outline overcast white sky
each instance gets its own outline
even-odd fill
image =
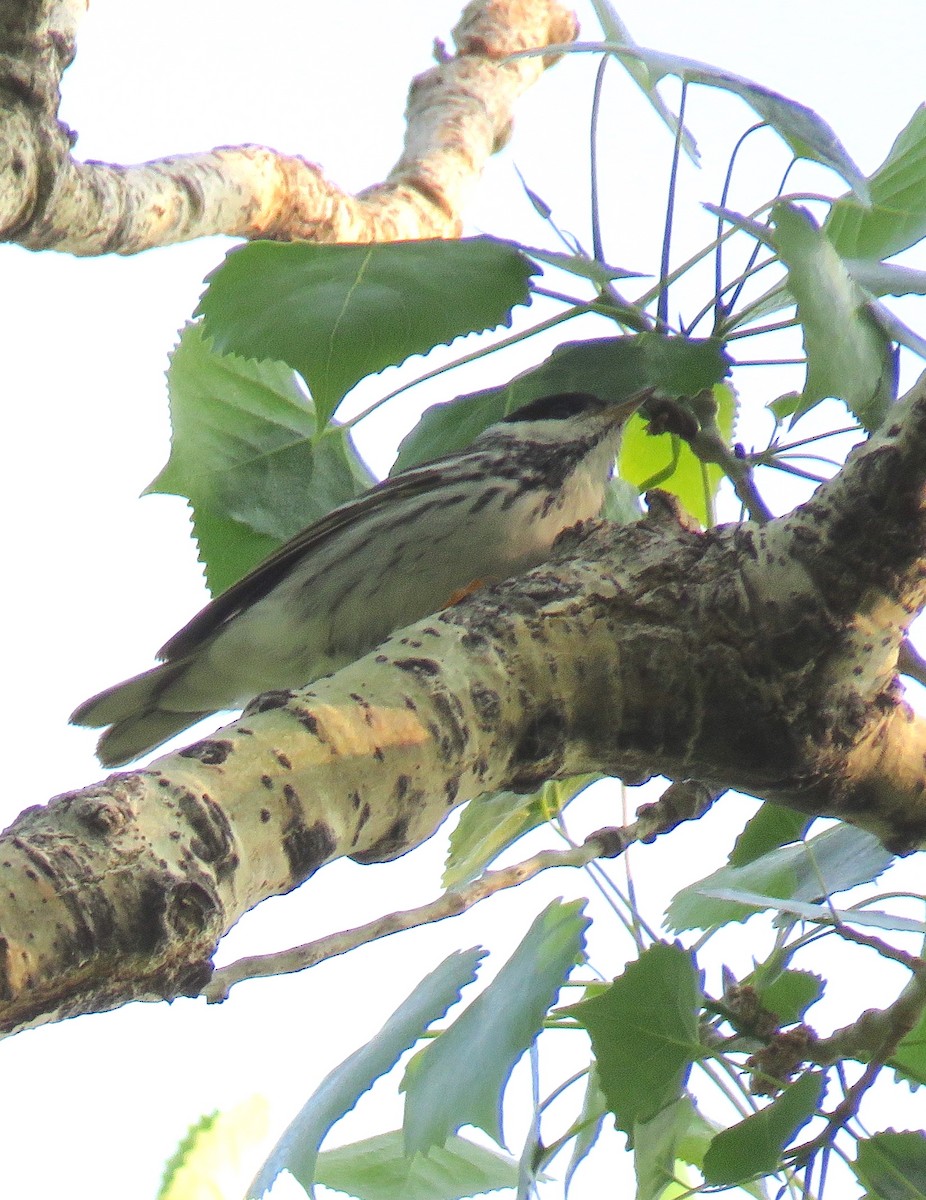
[[[182,500],[137,496],[166,460],[169,433],[163,371],[178,328],[196,305],[202,280],[231,243],[218,239],[121,259],[81,260],[2,247],[2,319],[8,450],[0,483],[8,516],[4,714],[9,763],[3,825],[25,806],[100,778],[90,733],[67,727],[67,715],[86,695],[151,664],[153,651],[206,600]],[[276,1121],[285,1121],[324,1073],[372,1034],[418,979],[456,946],[488,945],[495,971],[549,897],[582,895],[584,877],[561,874],[504,896],[448,926],[391,940],[297,978],[242,987],[219,1009],[190,1001],[130,1008],[24,1034],[2,1047],[3,1194],[84,1198],[153,1196],[162,1164],[191,1120],[261,1091],[271,1098]],[[459,13],[458,0],[348,0],[323,6],[284,0],[162,0],[157,6],[94,0],[67,77],[63,117],[79,132],[78,156],[122,163],[252,140],[306,156],[348,189],[380,180],[400,151],[405,95],[411,76],[428,66],[433,37],[446,38]],[[874,10],[862,0],[779,0],[767,5],[719,0],[625,0],[617,6],[639,43],[724,65],[808,104],[830,121],[864,171],[873,170],[922,98],[926,10],[920,0],[884,0]],[[545,232],[524,201],[515,163],[564,225],[587,240],[587,116],[595,63],[578,57],[560,63],[522,104],[510,148],[494,161],[470,211],[470,228],[541,242]],[[415,855],[383,868],[335,864],[292,896],[266,904],[235,931],[223,957],[286,945],[427,899],[436,892],[445,839],[440,835]],[[611,261],[652,270],[671,146],[668,135],[616,69],[609,85],[605,173],[606,238]],[[699,826],[633,856],[638,889],[661,910],[660,896],[715,867],[750,808],[729,799]],[[689,122],[701,144],[706,168],[683,171],[682,202],[716,198],[730,146],[754,118],[739,101],[697,89],[689,100]],[[768,134],[742,171],[742,194],[768,195],[787,160]],[[392,415],[360,429],[358,441],[381,473],[406,426]],[[902,978],[886,969],[866,982],[865,1005],[887,1002]],[[345,1123],[343,1139],[394,1127],[399,1109],[386,1114]],[[622,949],[610,925],[595,947],[603,970],[619,970]],[[610,801],[576,818],[578,836],[615,815]],[[443,383],[408,400],[407,413],[448,394]],[[575,1182],[574,1200],[600,1194],[591,1170]],[[546,351],[531,348],[505,362],[510,375]],[[796,382],[754,384],[757,404]],[[857,991],[850,1008],[828,1008],[825,1020],[851,1019],[859,1004]],[[680,248],[708,234],[681,221]],[[595,21],[584,3],[579,10],[586,36],[595,36]],[[822,188],[837,187],[818,170],[804,177]],[[748,963],[749,937],[728,958]],[[366,399],[396,385],[390,380],[367,387]],[[485,384],[471,373],[454,391]]]

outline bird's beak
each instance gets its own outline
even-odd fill
[[[653,387],[649,387],[638,392],[626,399],[613,406],[609,414],[614,422],[622,425],[648,400],[654,395],[657,389]]]

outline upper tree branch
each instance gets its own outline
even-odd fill
[[[167,158],[133,167],[76,161],[71,154],[73,135],[57,118],[60,76],[73,57],[77,23],[85,5],[79,0],[4,4],[0,18],[0,237],[33,249],[54,249],[79,255],[124,254],[213,234],[326,242],[363,242],[460,235],[462,206],[490,156],[507,138],[515,102],[556,58],[552,56],[500,61],[515,51],[569,42],[578,33],[574,15],[554,0],[473,0],[453,32],[457,53],[415,79],[410,89],[404,152],[386,180],[353,197],[329,182],[315,164],[259,146],[221,147],[207,153]]]

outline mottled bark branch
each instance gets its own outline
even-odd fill
[[[476,0],[466,8],[453,34],[457,52],[414,80],[408,97],[406,147],[386,180],[353,196],[326,180],[320,168],[305,159],[258,146],[222,147],[203,154],[178,156],[131,167],[75,160],[71,153],[74,136],[57,118],[60,77],[74,55],[77,25],[85,7],[84,0],[33,0],[5,5],[0,16],[0,237],[32,249],[54,249],[79,255],[124,254],[213,234],[325,242],[363,242],[460,235],[462,209],[489,156],[507,140],[514,104],[554,60],[554,56],[502,61],[511,52],[568,42],[578,33],[574,15],[554,0]]]
[[[3,836],[0,852],[0,1026],[4,1031],[133,999],[196,993],[207,985],[215,942],[244,912],[265,898],[297,887],[324,863],[344,854],[364,863],[393,859],[432,834],[452,808],[486,790],[531,790],[548,778],[599,771],[638,781],[658,773],[675,780],[699,779],[708,789],[735,787],[808,813],[839,817],[876,832],[893,851],[908,852],[926,842],[926,724],[905,705],[896,672],[906,625],[923,602],[926,375],[896,410],[895,421],[851,457],[841,474],[792,515],[763,526],[735,525],[700,533],[680,522],[666,497],[653,496],[648,517],[629,528],[598,524],[566,534],[551,562],[394,635],[370,655],[308,689],[259,696],[234,723],[179,753],[25,812]]]

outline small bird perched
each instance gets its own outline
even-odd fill
[[[473,587],[501,581],[543,562],[561,531],[599,514],[626,420],[650,394],[649,390],[617,405],[586,393],[569,393],[533,400],[479,434],[467,449],[397,474],[308,527],[211,602],[157,652],[161,665],[105,690],[81,704],[70,717],[73,724],[107,728],[98,742],[97,755],[106,767],[126,764],[212,712],[241,707],[263,691],[300,687],[362,656],[394,631],[444,607]]]

